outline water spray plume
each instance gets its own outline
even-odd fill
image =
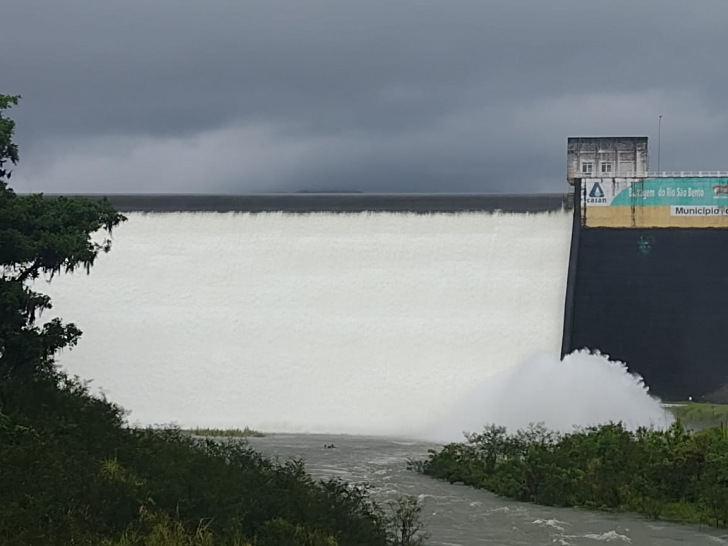
[[[673,422],[671,414],[662,407],[658,399],[651,396],[641,377],[629,373],[624,363],[612,361],[603,355],[580,351],[566,356],[563,360],[551,355],[536,355],[486,380],[461,401],[449,415],[426,434],[433,440],[449,442],[463,440],[463,432],[478,432],[489,423],[507,427],[511,433],[532,423],[544,423],[548,428],[562,432],[570,432],[574,428],[622,421],[627,428],[634,430],[640,426],[662,428]]]

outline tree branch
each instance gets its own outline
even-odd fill
[[[22,282],[25,282],[29,277],[36,278],[39,270],[41,266],[41,258],[36,258],[32,265],[20,274],[15,280]]]

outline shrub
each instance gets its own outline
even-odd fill
[[[548,505],[585,507],[599,509],[636,511],[653,518],[668,517],[685,521],[704,522],[723,527],[728,526],[728,428],[718,427],[694,433],[685,428],[679,420],[666,430],[642,429],[632,432],[617,422],[575,431],[571,434],[558,435],[538,426],[508,436],[503,428],[488,426],[480,434],[467,434],[465,442],[446,445],[440,451],[430,450],[427,460],[410,462],[409,469],[443,480],[457,481],[515,499]]]

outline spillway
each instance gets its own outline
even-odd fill
[[[413,212],[202,212],[128,213],[129,220],[115,231],[112,253],[100,256],[90,274],[65,275],[35,287],[53,298],[55,314],[76,325],[85,333],[77,347],[60,355],[59,363],[71,373],[93,380],[94,386],[131,411],[130,422],[146,425],[175,422],[183,426],[237,427],[250,426],[270,431],[410,435],[426,428],[483,380],[537,353],[560,354],[573,214],[562,209],[525,213],[478,211],[421,214]]]

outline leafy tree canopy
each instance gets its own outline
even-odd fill
[[[10,173],[4,170],[4,164],[9,161],[16,165],[19,159],[17,146],[12,140],[15,124],[12,119],[5,118],[2,114],[3,110],[7,109],[18,103],[20,96],[16,96],[0,95],[0,179],[10,177]]]
[[[107,199],[92,201],[79,198],[60,197],[53,199],[45,198],[42,194],[19,196],[7,185],[12,172],[7,167],[17,164],[19,158],[17,145],[13,141],[15,123],[4,115],[4,111],[19,103],[20,96],[0,95],[0,381],[0,411],[8,412],[14,410],[12,402],[3,386],[3,381],[22,376],[36,380],[53,373],[53,355],[62,348],[74,345],[81,333],[73,324],[66,325],[56,319],[40,327],[36,326],[36,319],[43,311],[51,308],[50,298],[36,292],[26,283],[44,275],[52,276],[60,272],[71,272],[81,267],[88,273],[99,253],[110,251],[112,229],[126,219],[115,211]],[[94,240],[94,235],[104,229],[106,235],[99,240]]]

